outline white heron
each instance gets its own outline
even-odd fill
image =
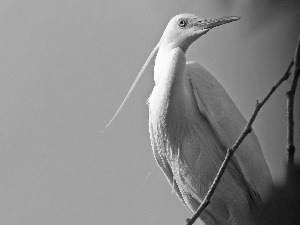
[[[157,55],[155,61],[154,74],[155,86],[149,99],[149,128],[152,146],[157,163],[165,174],[180,200],[193,212],[196,211],[210,187],[226,154],[226,149],[231,147],[247,124],[245,119],[224,89],[211,73],[196,62],[186,62],[185,53],[191,44],[214,27],[237,20],[239,17],[227,17],[205,20],[191,14],[182,14],[173,17],[167,26],[161,38]],[[212,198],[210,204],[199,218],[206,224],[251,224],[250,213],[265,200],[272,186],[272,179],[258,140],[253,131],[243,142],[231,160]]]
[[[166,176],[177,196],[187,206],[190,211],[195,212],[204,198],[218,171],[224,159],[227,149],[231,147],[245,127],[247,122],[224,89],[211,73],[196,62],[186,62],[185,52],[193,42],[213,28],[240,19],[234,16],[211,19],[201,19],[191,14],[181,14],[172,18],[168,24],[158,44],[151,53],[124,100],[108,125],[112,122],[123,106],[135,86],[145,67],[158,48],[158,52],[155,61],[154,74],[155,86],[148,101],[149,107],[149,129],[152,147],[156,161]],[[272,187],[272,179],[258,140],[252,131],[244,140],[232,158],[219,184],[212,197],[209,205],[200,216],[200,222],[206,224],[251,224],[251,212],[260,206],[266,199]]]

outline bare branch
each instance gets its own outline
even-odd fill
[[[216,188],[219,183],[224,172],[232,156],[242,142],[245,138],[252,130],[252,125],[259,111],[266,102],[277,88],[281,85],[282,82],[288,79],[290,75],[290,71],[292,67],[294,62],[292,61],[289,66],[286,72],[283,76],[271,89],[265,97],[261,102],[257,101],[255,109],[249,121],[241,134],[237,140],[231,148],[227,150],[226,155],[222,164],[210,188],[198,209],[191,219],[186,219],[186,225],[192,225],[200,215],[204,209],[208,206],[210,202],[210,198],[211,198]]]
[[[287,143],[288,163],[289,165],[293,165],[294,159],[295,148],[294,141],[294,101],[297,84],[300,73],[300,36],[299,36],[294,59],[295,63],[292,83],[289,91],[286,93],[287,97]]]

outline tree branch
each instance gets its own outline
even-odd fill
[[[300,36],[299,36],[294,59],[295,64],[294,69],[292,83],[289,91],[286,93],[287,97],[287,143],[288,163],[291,167],[292,166],[294,162],[295,145],[294,144],[294,100],[297,84],[299,78],[300,72]]]
[[[212,196],[216,188],[219,183],[224,172],[232,156],[242,142],[245,138],[252,130],[252,125],[259,111],[266,102],[277,88],[281,85],[282,82],[288,79],[290,75],[290,71],[292,67],[294,62],[292,61],[289,66],[283,77],[274,85],[265,97],[260,103],[257,99],[257,101],[255,109],[249,121],[241,134],[237,140],[234,144],[230,149],[227,149],[226,155],[222,164],[210,188],[198,209],[191,219],[186,219],[186,225],[192,225],[200,215],[203,211],[209,204]]]

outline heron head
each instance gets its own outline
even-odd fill
[[[240,17],[234,16],[223,17],[214,19],[202,19],[192,14],[179,14],[172,18],[168,24],[162,36],[160,41],[162,45],[167,45],[171,48],[179,47],[185,52],[192,43],[211,29],[218,26],[240,19]]]

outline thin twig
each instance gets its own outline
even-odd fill
[[[223,174],[232,156],[242,142],[248,134],[252,131],[252,127],[251,127],[259,111],[266,102],[277,88],[281,85],[282,82],[288,79],[290,75],[290,71],[293,65],[293,61],[292,61],[289,66],[283,77],[274,85],[262,101],[262,102],[257,101],[255,109],[249,121],[241,134],[237,140],[231,148],[227,149],[226,155],[222,164],[209,190],[206,195],[201,204],[194,215],[190,219],[186,219],[186,225],[192,225],[200,215],[204,209],[208,206],[210,202],[210,198],[211,198],[217,186],[220,181]]]
[[[295,63],[292,82],[290,89],[286,94],[287,96],[287,143],[288,163],[291,167],[292,166],[294,162],[294,155],[295,151],[294,138],[294,101],[297,84],[300,73],[300,36],[299,36],[294,59]]]

